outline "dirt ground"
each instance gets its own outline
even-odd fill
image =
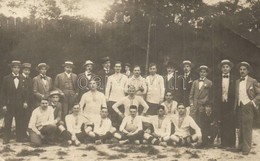
[[[252,160],[256,161],[260,160],[260,129],[255,129],[253,133],[253,148],[248,156],[244,156],[240,153],[233,150],[235,149],[220,149],[216,147],[209,148],[205,149],[197,149],[182,147],[177,147],[169,146],[165,148],[164,147],[147,145],[129,145],[107,144],[100,145],[88,144],[83,144],[78,147],[72,146],[68,147],[54,146],[35,148],[29,146],[29,143],[17,143],[13,141],[7,145],[0,144],[0,161],[47,161],[51,160],[64,161],[81,161],[86,160],[91,161],[114,160],[145,161],[150,160],[177,161],[190,160],[221,161],[236,160],[247,161]],[[3,141],[0,139],[1,143]]]

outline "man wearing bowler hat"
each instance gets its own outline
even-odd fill
[[[39,75],[33,78],[33,91],[35,98],[36,96],[36,101],[35,105],[37,105],[34,107],[38,107],[42,98],[49,97],[49,94],[53,87],[53,85],[52,78],[46,75],[49,68],[49,67],[50,66],[45,63],[40,63],[36,68],[36,69],[39,73]]]
[[[211,96],[211,89],[213,84],[211,83],[213,82],[208,79],[207,80],[207,76],[210,71],[210,69],[205,65],[201,65],[197,70],[198,73],[199,71],[200,78],[196,80],[193,82],[190,94],[190,115],[196,122],[199,126],[201,126],[201,122],[202,116],[205,111],[205,103],[209,101]]]
[[[83,72],[85,73],[81,73],[78,75],[77,84],[79,88],[79,100],[81,99],[82,95],[90,90],[89,87],[89,83],[92,79],[93,80],[99,79],[98,76],[92,73],[94,64],[91,60],[87,60],[84,64],[83,67],[85,71]]]
[[[224,147],[233,147],[235,144],[235,125],[234,114],[233,110],[235,101],[235,78],[231,71],[234,65],[233,64],[230,60],[225,59],[220,62],[218,66],[219,70],[221,70],[221,74],[218,75],[214,81],[214,85],[213,89],[214,95],[214,101],[215,111],[217,115],[217,119],[219,120],[220,124],[220,128],[221,146]]]
[[[25,129],[24,126],[24,119],[25,109],[28,107],[26,98],[24,94],[24,85],[21,78],[21,75],[19,74],[21,66],[21,62],[19,61],[12,61],[9,65],[11,68],[12,73],[11,73],[3,78],[2,90],[1,93],[2,97],[2,101],[1,101],[3,109],[6,113],[5,112],[4,123],[5,123],[4,128],[4,135],[3,144],[8,144],[11,136],[11,129],[13,117],[15,118],[16,132],[16,141],[19,142],[23,142],[24,140]]]
[[[63,63],[64,71],[64,72],[57,75],[54,82],[54,87],[57,89],[61,90],[63,95],[64,95],[64,98],[62,106],[63,106],[62,111],[62,120],[64,120],[66,115],[67,115],[75,103],[76,100],[78,95],[77,74],[72,73],[75,66],[73,62],[71,61],[65,61],[64,65]]]
[[[235,112],[236,110],[239,132],[239,148],[241,148],[243,156],[244,155],[248,155],[251,149],[252,137],[253,120],[254,114],[255,113],[259,110],[258,107],[260,103],[260,86],[258,82],[254,79],[248,75],[252,70],[251,65],[247,62],[242,62],[237,65],[240,74],[240,78],[236,82],[236,86],[235,107]]]

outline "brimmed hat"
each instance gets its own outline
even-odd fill
[[[37,67],[36,68],[37,72],[38,71],[41,69],[39,68],[46,67],[47,70],[50,68],[49,65],[48,65],[45,63],[39,63]]]
[[[177,69],[177,65],[172,61],[169,61],[166,66],[167,67],[171,67]]]
[[[74,63],[71,61],[65,61],[63,65],[62,64],[63,67],[67,66],[71,66],[73,69],[75,67]]]
[[[252,71],[252,68],[249,63],[244,61],[245,62],[241,62],[238,64],[237,65],[238,70],[241,66],[245,66],[249,71]]]
[[[110,61],[110,59],[107,55],[105,58],[104,56],[101,60],[101,63],[104,64],[105,62]]]
[[[22,66],[21,61],[15,60],[14,60],[9,64],[7,65],[10,67],[17,66],[21,67]]]
[[[221,69],[224,64],[225,66],[225,64],[230,66],[230,68],[233,68],[234,64],[229,60],[225,59],[226,60],[222,60],[218,65],[218,68]]]
[[[53,90],[52,92],[51,90],[49,97],[52,97],[53,95],[57,95],[61,96],[61,93],[57,90]]]
[[[180,66],[183,68],[184,65],[187,64],[191,66],[192,69],[194,66],[194,64],[189,60],[184,60]]]
[[[205,70],[209,73],[211,72],[211,70],[208,66],[204,65],[202,65],[198,68],[197,69],[196,71],[199,72],[204,69]]]
[[[88,60],[84,63],[83,67],[85,67],[85,66],[90,64],[93,65],[95,64],[91,61],[89,60]]]
[[[24,69],[26,68],[31,69],[32,65],[29,63],[23,63],[22,66],[23,70]]]

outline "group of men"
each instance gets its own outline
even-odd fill
[[[141,68],[137,65],[133,66],[131,71],[131,65],[127,63],[125,69],[125,73],[122,73],[122,63],[117,60],[114,64],[114,69],[110,69],[111,63],[109,57],[104,57],[102,61],[103,69],[93,74],[93,61],[87,60],[83,66],[85,71],[78,75],[73,73],[74,65],[72,61],[67,61],[63,64],[64,72],[57,75],[54,81],[46,75],[49,67],[46,63],[41,63],[35,68],[40,74],[32,79],[29,75],[32,67],[30,63],[22,63],[18,61],[12,61],[10,65],[12,73],[4,77],[2,86],[1,99],[3,110],[6,111],[4,121],[4,144],[9,143],[13,117],[15,117],[16,131],[16,141],[21,142],[26,141],[28,132],[31,143],[38,146],[44,143],[52,143],[57,139],[68,144],[78,145],[86,140],[93,141],[98,145],[115,137],[121,143],[137,143],[148,142],[152,144],[165,146],[170,143],[181,145],[189,145],[193,143],[200,145],[213,144],[218,131],[216,127],[220,125],[221,146],[226,147],[235,147],[236,136],[235,130],[238,129],[239,147],[246,156],[251,150],[253,118],[254,114],[258,113],[258,106],[260,102],[260,84],[248,75],[253,70],[248,62],[242,62],[236,65],[241,77],[236,80],[231,71],[235,65],[230,60],[222,60],[218,67],[221,72],[212,83],[207,77],[211,70],[208,66],[202,65],[197,69],[198,77],[193,72],[194,65],[190,60],[184,60],[181,65],[183,73],[179,74],[175,63],[168,63],[165,76],[157,75],[157,65],[153,63],[149,64],[149,74],[145,79],[141,75]]]

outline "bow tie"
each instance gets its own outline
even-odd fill
[[[229,78],[229,76],[227,75],[223,75],[223,78]]]
[[[87,76],[91,76],[91,73],[88,73]]]
[[[42,79],[46,80],[46,76],[41,76],[41,80]]]
[[[245,79],[246,78],[242,77],[241,76],[240,81],[244,81]]]
[[[203,82],[204,80],[203,79],[199,79],[199,82]]]
[[[18,78],[16,79],[20,78],[17,76],[13,76],[13,79]]]

